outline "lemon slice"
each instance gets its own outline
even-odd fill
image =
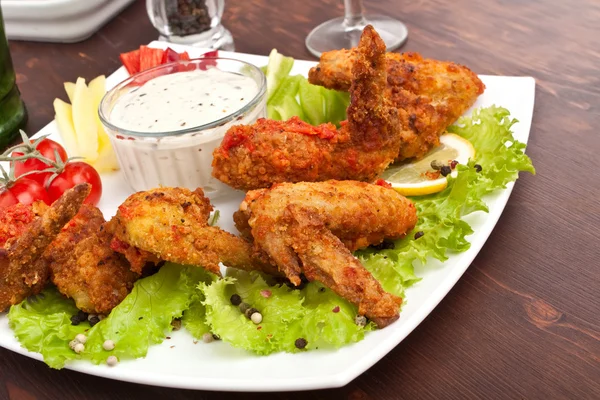
[[[455,160],[462,164],[466,164],[470,158],[474,158],[475,150],[472,144],[467,140],[457,135],[446,133],[440,137],[440,146],[432,150],[421,159],[410,163],[393,164],[380,176],[389,183],[400,193],[407,196],[414,196],[425,195],[438,192],[447,187],[447,179],[440,172],[433,169],[431,165],[432,161],[436,161],[442,165],[449,166],[451,161]],[[453,170],[451,175],[455,177],[457,172]]]

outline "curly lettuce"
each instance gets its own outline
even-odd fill
[[[48,288],[33,302],[26,301],[11,308],[8,314],[9,323],[21,345],[30,351],[41,353],[46,363],[53,368],[62,368],[67,361],[77,359],[85,359],[97,364],[105,362],[108,355],[114,355],[121,359],[143,358],[147,353],[149,346],[160,343],[172,329],[171,323],[173,319],[181,317],[184,310],[188,309],[196,293],[196,287],[200,281],[208,282],[214,278],[200,268],[190,267],[167,263],[154,275],[141,279],[135,283],[133,290],[118,306],[113,309],[109,316],[92,327],[86,322],[74,326],[69,319],[78,311],[72,300],[64,298],[54,287]],[[69,348],[69,343],[78,333],[84,333],[87,337],[84,352],[77,354]],[[109,353],[101,347],[108,338],[116,343],[115,349]]]
[[[483,198],[486,194],[506,187],[506,184],[517,179],[519,171],[525,171],[536,174],[530,158],[524,153],[526,145],[514,139],[511,128],[518,120],[510,118],[510,113],[504,108],[493,106],[476,110],[471,117],[462,117],[447,131],[460,135],[472,143],[476,151],[476,156],[465,165],[457,165],[458,173],[456,178],[448,177],[448,186],[441,192],[430,195],[411,198],[417,209],[418,223],[414,230],[405,237],[395,242],[393,249],[383,250],[368,249],[360,251],[356,254],[366,267],[382,284],[385,289],[398,295],[402,295],[404,289],[416,282],[413,265],[415,261],[425,264],[429,258],[446,261],[450,252],[456,253],[465,251],[471,247],[467,237],[473,233],[473,228],[461,218],[477,211],[488,212],[488,208]],[[424,232],[420,238],[414,239],[414,232]]]
[[[354,306],[317,282],[308,284],[301,290],[290,288],[284,285],[271,285],[259,274],[229,269],[227,278],[215,282],[209,285],[201,284],[198,288],[204,293],[206,310],[206,323],[211,326],[212,332],[231,345],[263,355],[281,351],[296,352],[301,350],[295,344],[297,339],[304,339],[307,343],[305,349],[326,348],[336,348],[362,339],[366,330],[373,329],[369,324],[366,329],[355,323],[356,311]],[[239,295],[243,301],[260,312],[262,316],[262,323],[255,324],[241,312],[239,307],[231,304],[230,297],[235,294]]]

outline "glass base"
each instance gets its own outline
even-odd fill
[[[381,37],[385,43],[388,51],[392,51],[398,48],[406,42],[408,35],[408,31],[406,25],[400,21],[390,17],[378,15],[368,15],[364,17],[364,23],[350,27],[344,23],[344,17],[340,17],[327,21],[313,29],[306,38],[306,46],[311,53],[319,58],[323,52],[341,49],[349,49],[357,46],[363,29],[368,24],[372,25]]]
[[[223,25],[218,25],[218,26],[208,31],[197,34],[185,36],[177,36],[175,35],[167,37],[160,34],[159,40],[177,44],[182,44],[202,48],[216,49],[230,51],[235,51],[234,41],[230,31],[226,29]]]

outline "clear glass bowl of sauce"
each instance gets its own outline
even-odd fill
[[[99,111],[100,118],[109,135],[119,163],[129,185],[136,191],[146,190],[160,186],[187,187],[193,189],[201,186],[208,197],[213,198],[232,190],[211,176],[212,152],[221,142],[225,133],[232,125],[249,124],[266,115],[266,78],[257,66],[238,60],[218,57],[176,62],[156,67],[132,76],[111,89],[103,98]]]

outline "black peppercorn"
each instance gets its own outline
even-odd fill
[[[420,237],[424,236],[424,232],[423,231],[419,231],[415,233],[414,238],[415,240],[420,238]]]
[[[477,172],[481,172],[482,170],[482,166],[478,164],[475,164],[474,167],[476,171]]]
[[[395,243],[392,241],[384,241],[379,244],[370,246],[374,249],[377,250],[395,249]]]
[[[295,344],[296,348],[300,349],[304,349],[307,345],[307,340],[303,338],[298,338],[297,340],[296,338]]]
[[[448,166],[443,166],[440,170],[441,175],[445,177],[451,173],[451,168]]]
[[[95,326],[99,321],[100,323],[100,319],[96,316],[95,316],[91,318],[90,317],[89,322],[91,327]]]
[[[87,320],[88,316],[88,313],[86,313],[83,311],[79,310],[77,316],[81,322]]]
[[[75,326],[80,324],[81,321],[77,315],[72,315],[70,319],[71,320],[71,324]]]
[[[239,306],[240,305],[242,301],[241,297],[237,294],[233,294],[230,298],[230,300],[231,304],[235,306]]]
[[[250,308],[246,310],[245,313],[244,313],[247,318],[249,318],[255,313],[259,311],[255,308]]]

